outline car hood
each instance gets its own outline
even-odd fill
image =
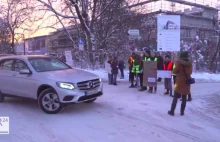
[[[82,70],[74,69],[70,69],[68,70],[52,71],[48,72],[44,72],[45,77],[56,81],[67,82],[76,83],[89,80],[97,79],[100,78],[96,75]]]

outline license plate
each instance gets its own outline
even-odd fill
[[[98,93],[98,91],[96,90],[93,90],[85,92],[85,95],[92,95]]]

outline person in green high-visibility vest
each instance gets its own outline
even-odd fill
[[[150,53],[150,58],[147,59],[147,61],[153,61],[157,62],[158,60],[158,58],[157,58],[155,53],[152,51]],[[156,94],[157,90],[157,87],[149,87],[148,93],[152,93]],[[153,89],[154,89],[154,90],[153,91]]]
[[[139,75],[140,79],[140,83],[141,89],[138,91],[143,91],[147,90],[147,86],[143,86],[143,76],[144,66],[144,62],[147,61],[150,56],[150,51],[151,50],[147,49],[146,48],[145,53],[142,57],[141,68],[140,66],[141,72]]]
[[[138,87],[137,86],[137,81],[134,85],[134,78],[136,74],[136,76],[139,75],[141,72],[140,68],[141,64],[141,58],[137,55],[135,55],[133,62],[132,60],[131,71],[131,84],[130,88]]]

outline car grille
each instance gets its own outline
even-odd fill
[[[99,92],[99,93],[87,96],[82,96],[78,99],[79,103],[81,101],[85,101],[91,99],[96,98],[102,95],[102,92]]]
[[[77,83],[77,88],[78,86],[79,90],[85,91],[94,89],[99,87],[101,82],[100,81],[99,79],[93,79],[95,80],[90,80],[82,82]]]

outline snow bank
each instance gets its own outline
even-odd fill
[[[207,73],[203,72],[205,73],[199,72],[200,73],[196,72],[198,73],[194,73],[193,72],[192,77],[196,79],[196,82],[220,82],[220,74],[215,74]],[[103,69],[100,69],[96,70],[85,70],[83,71],[87,71],[95,74],[99,76],[103,81],[107,81],[108,79],[107,71],[106,71]],[[120,74],[119,72],[118,79],[119,77],[119,82],[128,81],[129,73],[128,75],[129,71],[127,70],[125,70],[125,79],[121,80],[120,78]]]
[[[193,73],[192,76],[193,77],[196,79],[200,80],[201,81],[217,82],[220,82],[220,74],[215,74],[207,73],[203,72],[205,73]]]

